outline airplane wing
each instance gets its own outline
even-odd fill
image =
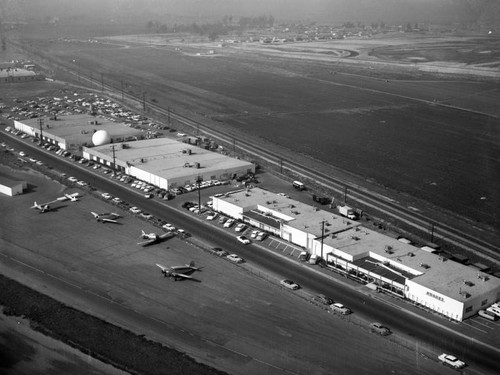
[[[149,239],[147,240],[142,242],[136,243],[139,245],[143,246],[147,246],[156,242],[156,239]]]
[[[118,221],[113,219],[103,218],[99,219],[104,223],[108,222],[111,223],[118,223]]]
[[[165,240],[175,236],[175,234],[171,232],[167,232],[162,234],[158,237],[162,240]]]
[[[179,277],[188,279],[192,279],[192,277],[181,273],[172,273],[172,276],[175,277]]]
[[[163,272],[164,272],[168,270],[167,267],[164,266],[159,264],[156,264],[156,266],[158,266],[162,271]]]

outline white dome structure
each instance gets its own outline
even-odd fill
[[[111,137],[107,131],[103,130],[99,130],[94,133],[92,137],[92,143],[96,146],[107,144],[111,142]]]

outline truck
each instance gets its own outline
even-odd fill
[[[338,208],[340,215],[341,215],[348,218],[352,220],[356,220],[357,219],[357,215],[354,210],[354,209],[346,205],[344,206],[338,206]]]
[[[465,367],[466,365],[465,363],[454,356],[449,354],[444,353],[440,355],[439,354],[438,358],[442,363],[442,364],[450,367],[456,369],[461,369]]]

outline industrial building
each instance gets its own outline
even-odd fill
[[[27,187],[27,181],[21,181],[13,180],[0,172],[0,193],[4,194],[8,196],[13,196],[22,194]]]
[[[76,114],[74,115],[55,116],[50,118],[32,118],[18,121],[14,121],[15,128],[33,137],[40,138],[45,142],[51,143],[65,150],[80,150],[82,146],[88,145],[92,145],[92,138],[95,132],[102,130],[109,134],[109,142],[121,142],[125,140],[133,140],[143,138],[143,131],[127,126],[123,123],[118,123],[102,117],[88,114]]]
[[[0,67],[0,83],[14,83],[45,80],[44,76],[31,70],[19,68],[11,67]]]
[[[221,154],[168,138],[153,139],[92,147],[83,147],[83,157],[108,166],[160,188],[168,189],[193,184],[198,180],[227,180],[250,173],[255,173],[255,167],[252,163],[228,157]]]
[[[392,237],[379,233],[364,227],[359,223],[346,218],[265,190],[252,188],[213,198],[213,206],[215,210],[273,234],[301,247],[312,255],[318,255],[327,262],[329,267],[376,288],[405,298],[456,321],[462,321],[500,299],[500,279],[472,267],[459,263]]]

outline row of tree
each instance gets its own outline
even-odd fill
[[[188,24],[176,24],[169,26],[158,21],[149,20],[146,26],[147,29],[158,33],[189,33],[208,36],[209,40],[216,40],[219,36],[228,34],[231,32],[242,32],[245,30],[255,28],[264,28],[273,27],[275,20],[273,16],[269,15],[270,16],[246,17],[241,17],[237,23],[233,23],[233,16],[225,16],[220,20],[215,23],[208,23],[200,24],[196,23]]]

